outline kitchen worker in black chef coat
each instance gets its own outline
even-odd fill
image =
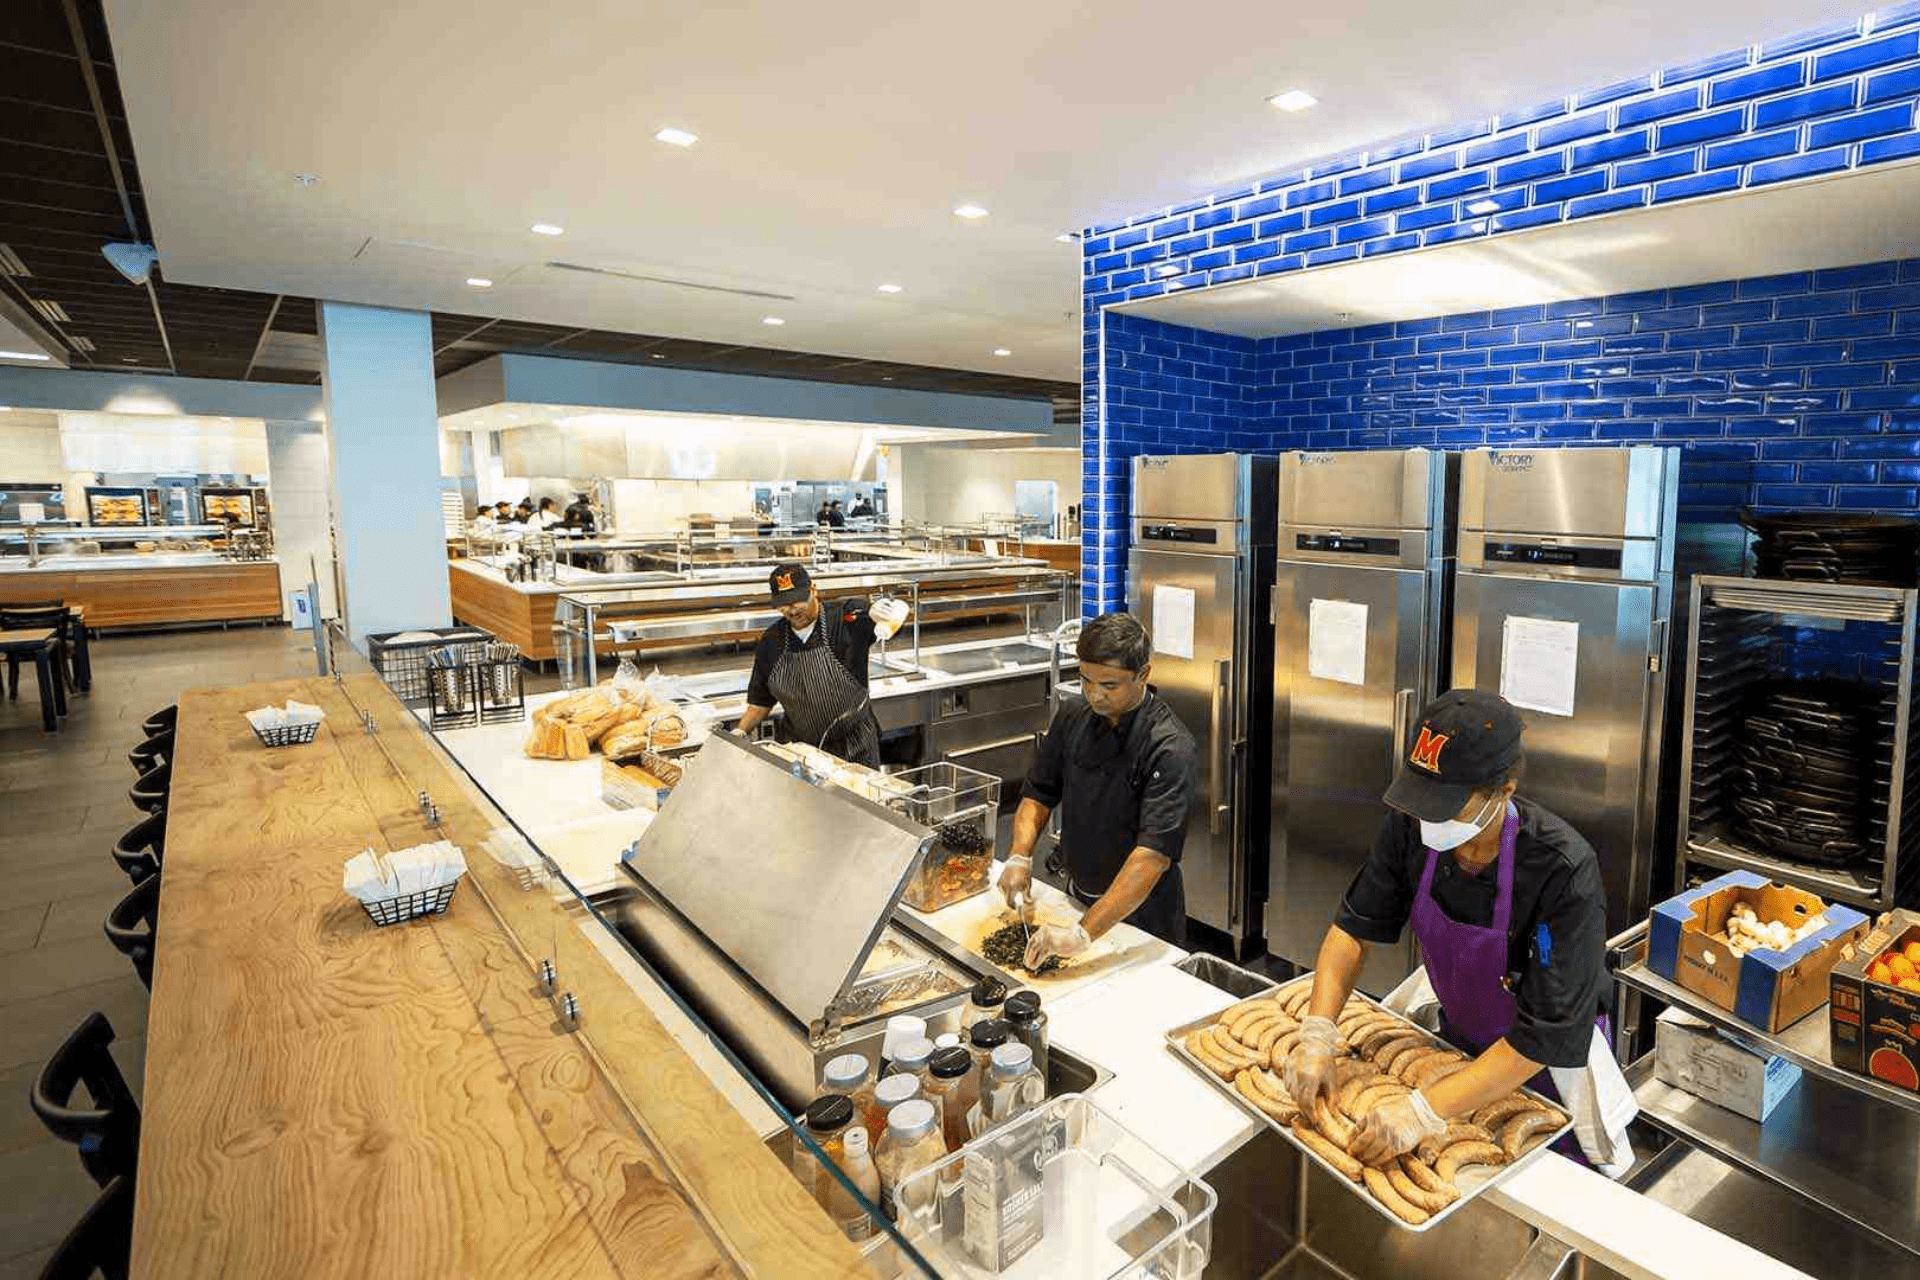
[[[869,605],[843,601],[824,604],[806,569],[798,563],[777,564],[768,578],[771,598],[782,619],[766,628],[757,644],[747,697],[748,708],[737,726],[742,734],[752,733],[778,703],[795,738],[857,764],[879,768],[878,724],[868,696],[868,653],[873,640],[890,638],[909,617],[906,603],[888,598]]]
[[[1063,806],[1060,845],[1070,894],[1087,908],[1079,923],[1035,928],[1024,962],[1035,969],[1051,954],[1071,958],[1122,920],[1179,946],[1184,942],[1186,917],[1180,861],[1195,785],[1197,754],[1194,740],[1167,703],[1149,688],[1151,642],[1143,625],[1128,613],[1109,613],[1086,624],[1076,645],[1084,700],[1060,709],[1042,743],[1014,819],[1009,858],[998,883],[1010,906],[1031,907],[1031,853],[1054,808]]]
[[[1351,991],[1368,945],[1396,943],[1409,925],[1421,945],[1427,978],[1439,999],[1442,1035],[1473,1059],[1467,1068],[1371,1110],[1351,1150],[1362,1161],[1390,1158],[1524,1084],[1553,1097],[1557,1085],[1571,1086],[1576,1120],[1593,1111],[1588,1102],[1626,1092],[1607,1043],[1611,1032],[1604,1018],[1606,902],[1597,854],[1585,840],[1559,816],[1516,794],[1521,774],[1523,721],[1515,707],[1491,692],[1463,688],[1441,695],[1425,707],[1404,745],[1405,758],[1384,799],[1389,811],[1320,948],[1311,1003],[1284,1073],[1287,1087],[1303,1100],[1330,1087],[1337,1040],[1336,1018]],[[1610,1151],[1595,1161],[1604,1168],[1614,1162]]]

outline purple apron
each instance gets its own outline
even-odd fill
[[[1497,887],[1492,924],[1486,927],[1463,924],[1448,917],[1430,893],[1441,853],[1430,847],[1409,920],[1422,949],[1428,978],[1440,1001],[1446,1032],[1464,1048],[1477,1055],[1503,1037],[1515,1019],[1518,1005],[1506,984],[1518,821],[1517,809],[1509,802],[1501,833],[1496,873]],[[1560,1101],[1549,1070],[1543,1069],[1527,1085],[1552,1100]],[[1571,1133],[1555,1144],[1555,1151],[1586,1163]],[[1605,1015],[1597,1021],[1609,1041],[1612,1035]]]

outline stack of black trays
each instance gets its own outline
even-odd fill
[[[1838,514],[1827,512],[1800,512],[1763,516],[1742,510],[1739,522],[1757,535],[1753,545],[1756,577],[1859,585],[1914,586],[1920,574],[1916,555],[1920,550],[1920,521],[1896,516]]]
[[[1758,687],[1741,711],[1732,823],[1736,834],[1754,850],[1795,861],[1836,868],[1866,859],[1875,691],[1846,681],[1775,681]]]

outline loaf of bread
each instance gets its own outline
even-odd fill
[[[604,714],[589,720],[579,721],[590,745],[598,744],[606,734],[618,727],[641,717],[643,713],[641,708],[630,703],[621,703],[614,706]]]
[[[656,708],[645,713],[642,721],[649,729],[650,744],[654,746],[673,746],[684,742],[687,736],[686,724],[676,708],[668,704]]]
[[[599,742],[599,749],[607,758],[618,761],[634,758],[644,754],[649,745],[650,726],[642,720],[634,720],[619,725],[608,732]]]

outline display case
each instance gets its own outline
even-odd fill
[[[0,528],[0,563],[17,559],[32,567],[126,567],[143,564],[216,563],[229,557],[225,525],[153,526],[118,527],[91,525]]]
[[[90,524],[96,526],[143,526],[156,523],[158,518],[157,494],[154,490],[138,487],[93,487],[86,490],[87,517]]]
[[[264,490],[250,487],[200,487],[197,492],[200,519],[205,523],[224,526],[229,522],[249,528],[266,528],[268,523]]]
[[[44,526],[70,523],[63,488],[58,481],[22,481],[0,480],[0,525],[22,525],[31,523]]]

